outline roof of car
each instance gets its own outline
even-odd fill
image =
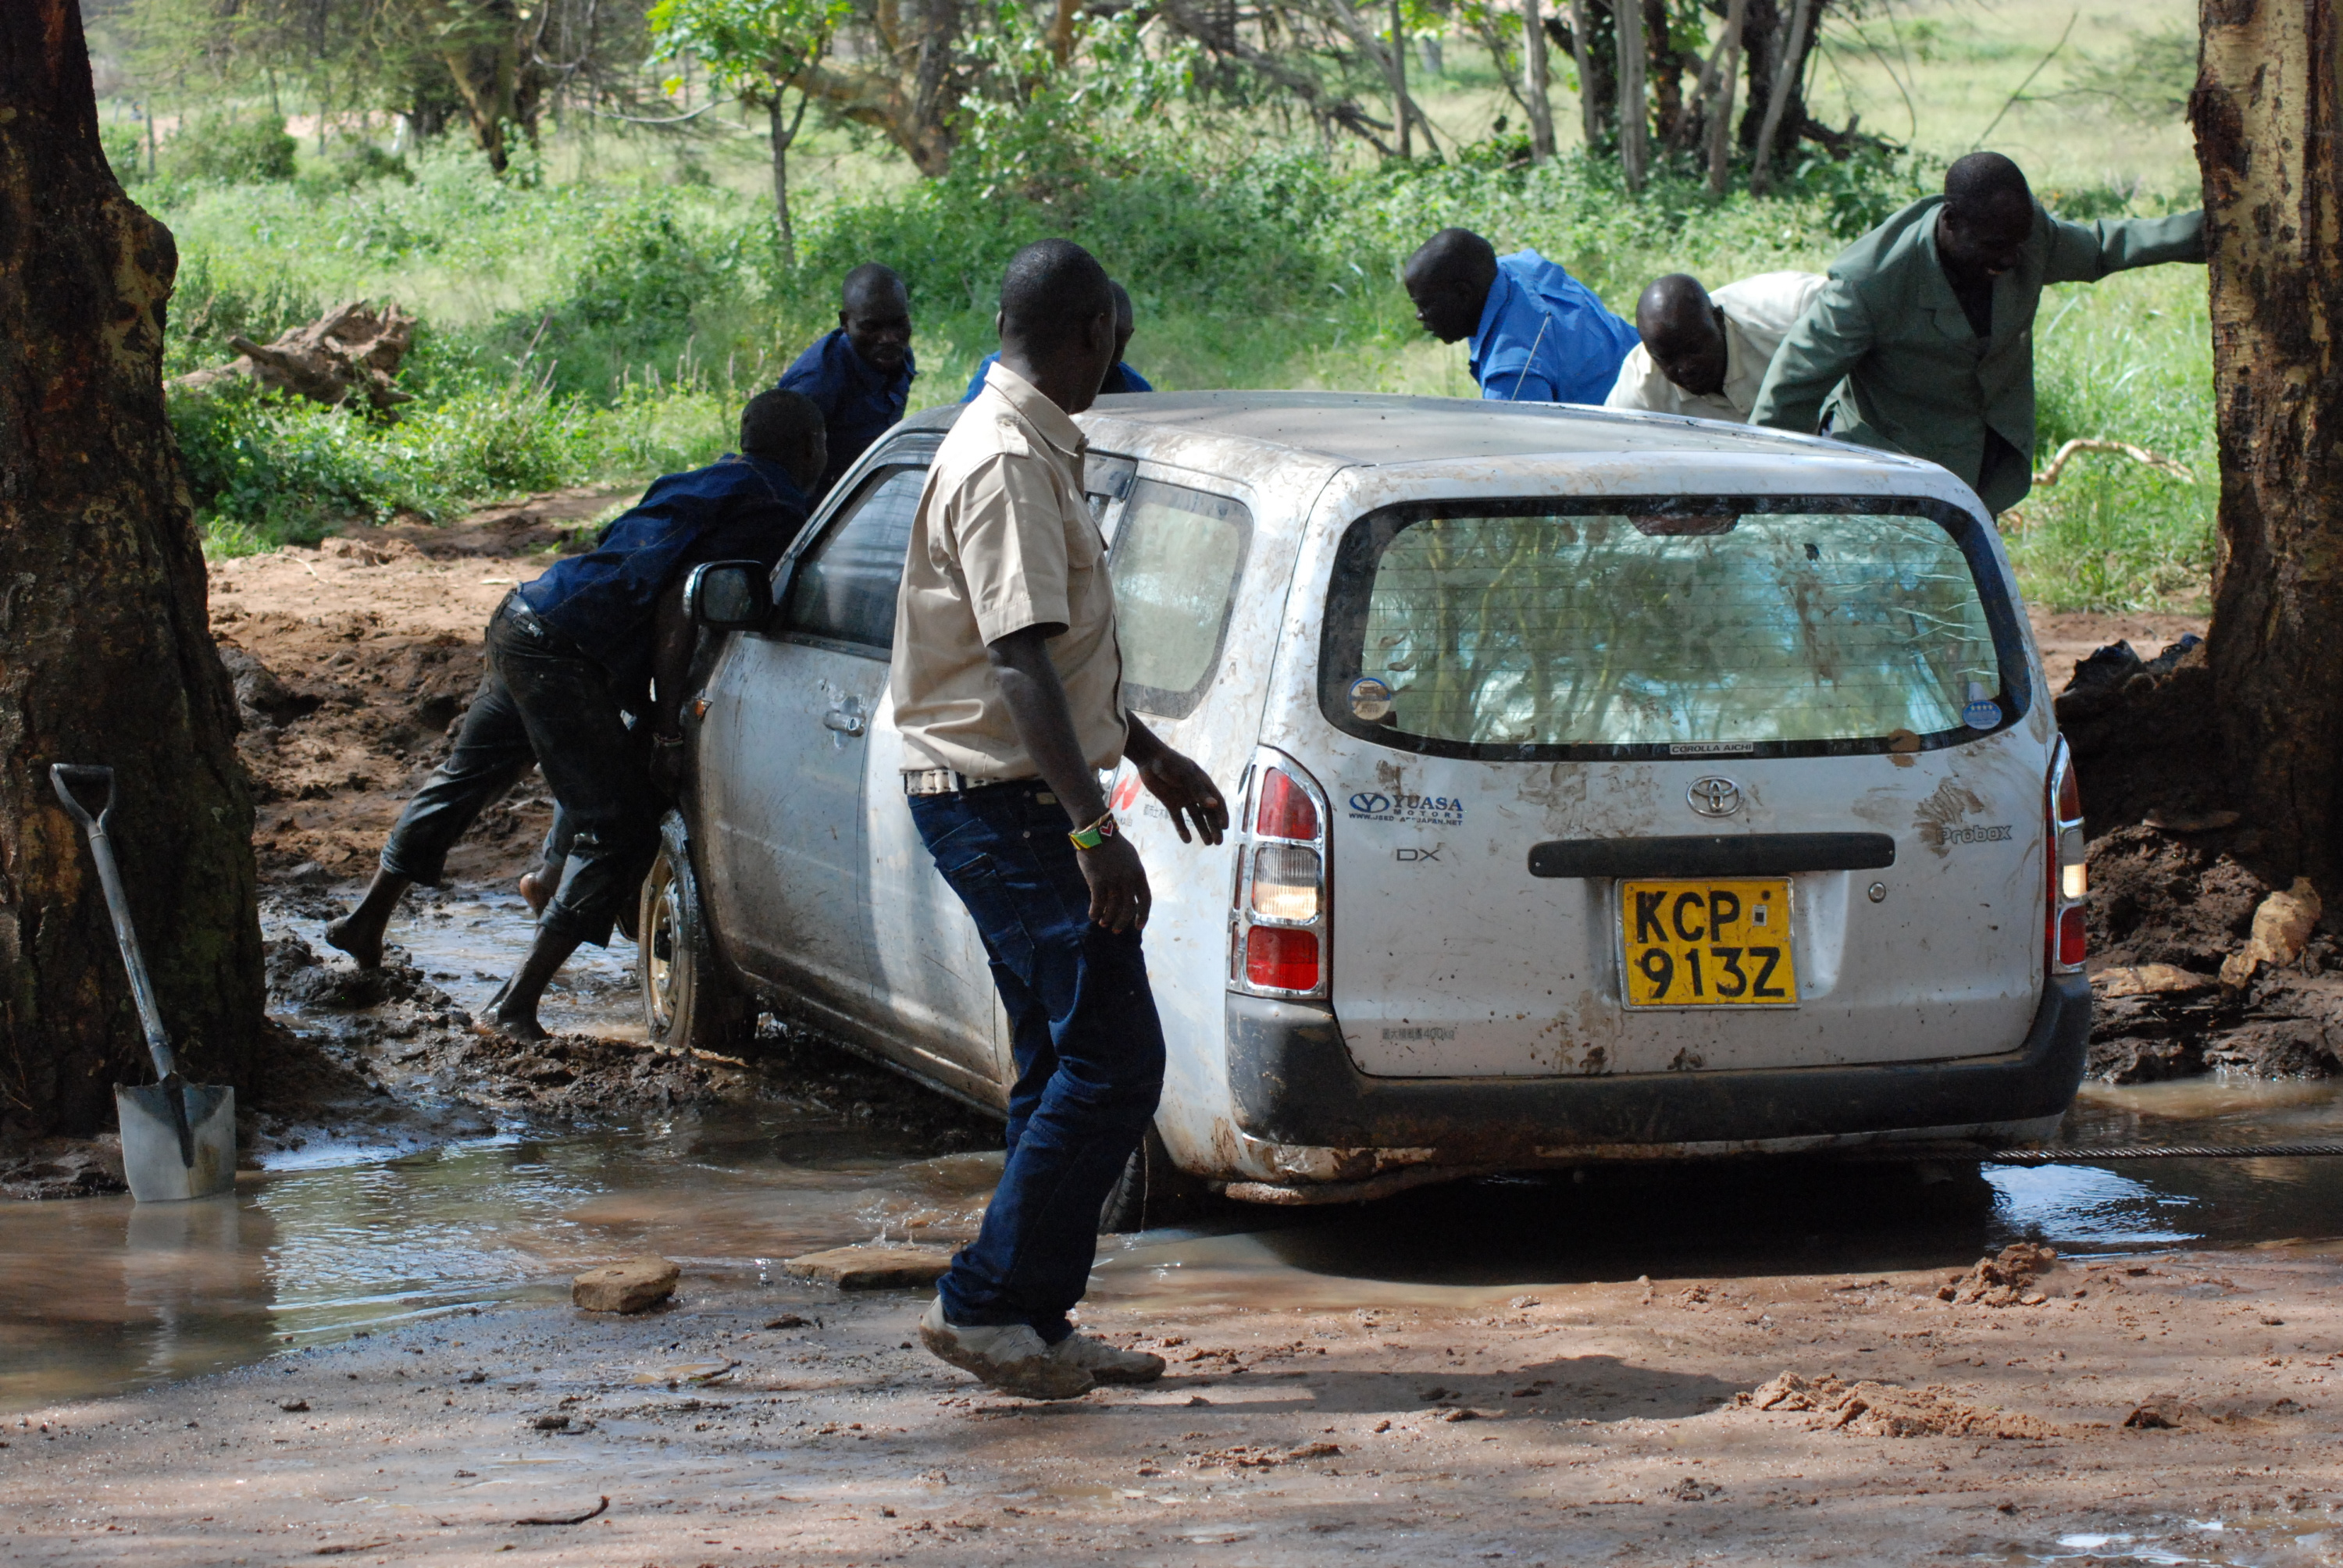
[[[1569,453],[1782,455],[1813,442],[1784,432],[1674,416],[1626,412],[1572,405],[1501,403],[1483,400],[1320,391],[1246,390],[1129,395],[1101,398],[1091,411],[1096,417],[1202,436],[1220,436],[1323,456],[1348,464],[1373,465]],[[906,423],[915,427],[945,428],[958,411],[957,406],[914,414]],[[1888,455],[1865,451],[1867,459]]]

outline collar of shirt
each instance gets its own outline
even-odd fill
[[[1501,266],[1489,290],[1481,317],[1468,343],[1469,367],[1476,380],[1496,330],[1513,307],[1519,286],[1510,274]]]
[[[1003,363],[996,359],[986,372],[985,390],[1001,397],[1012,412],[1078,471],[1087,447],[1082,432],[1061,408]]]
[[[833,367],[860,390],[872,395],[899,391],[907,391],[917,374],[914,353],[907,347],[903,367],[891,375],[868,363],[854,347],[843,327],[831,330],[832,347],[829,357]]]

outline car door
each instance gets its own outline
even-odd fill
[[[862,838],[864,774],[870,727],[886,689],[897,581],[932,439],[900,442],[862,475],[850,494],[793,553],[786,596],[771,631],[739,637],[707,687],[700,774],[704,894],[736,964],[776,990],[800,1000],[814,1021],[832,1023],[866,1015],[870,999],[870,915]]]

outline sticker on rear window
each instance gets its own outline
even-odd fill
[[[1990,730],[2000,723],[2003,716],[2001,707],[1993,700],[1982,683],[1970,680],[1967,684],[1967,699],[1963,712],[1964,721],[1971,729]]]
[[[1349,705],[1353,715],[1360,719],[1371,722],[1381,721],[1392,712],[1393,689],[1387,682],[1373,677],[1362,677],[1352,683],[1348,690]]]

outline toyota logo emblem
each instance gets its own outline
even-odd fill
[[[1736,813],[1742,803],[1741,789],[1735,781],[1722,777],[1711,776],[1696,779],[1687,789],[1687,801],[1695,812],[1705,817],[1722,818]]]

